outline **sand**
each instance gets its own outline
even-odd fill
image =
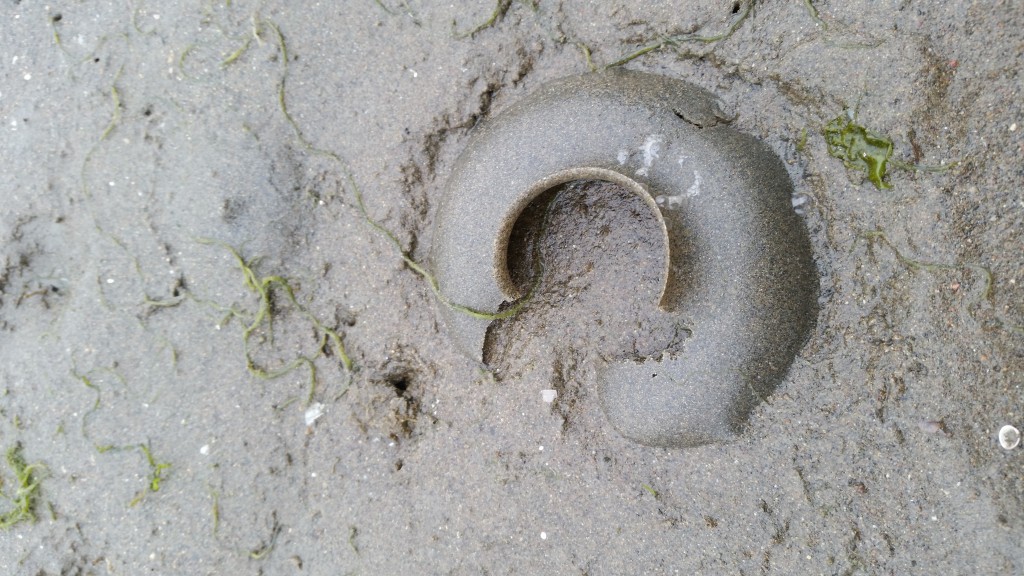
[[[1024,449],[1000,448],[997,431],[1007,423],[1024,429],[1024,95],[1021,89],[1024,12],[1014,3],[820,1],[708,2],[502,2],[494,25],[466,34],[490,18],[496,4],[353,0],[340,3],[238,2],[4,2],[0,16],[0,450],[17,447],[38,486],[31,499],[35,519],[0,530],[0,573],[32,575],[139,574],[1011,574],[1024,572]],[[815,329],[776,391],[754,411],[737,441],[686,449],[648,448],[623,439],[603,416],[595,382],[593,319],[623,306],[603,289],[656,275],[656,258],[587,229],[595,211],[567,206],[540,243],[546,262],[541,294],[514,319],[493,325],[485,366],[464,355],[448,337],[431,285],[409,264],[428,261],[434,220],[447,177],[478,125],[550,81],[602,67],[653,44],[662,45],[620,66],[687,80],[719,96],[734,128],[763,140],[785,162],[812,244],[822,290]],[[843,114],[894,143],[885,190],[829,154],[822,129]],[[644,230],[650,221],[611,190],[593,201],[609,230]],[[19,484],[12,467],[0,461],[0,515],[16,509]],[[366,215],[391,232],[397,244],[368,223]]]

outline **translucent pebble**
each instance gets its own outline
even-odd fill
[[[1021,435],[1020,431],[1015,427],[1011,425],[1004,425],[999,431],[998,436],[1000,445],[1005,449],[1009,450],[1015,448],[1020,443]]]

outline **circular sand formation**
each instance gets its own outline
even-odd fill
[[[627,438],[652,446],[692,446],[734,438],[754,407],[775,388],[805,340],[815,318],[818,283],[806,229],[791,205],[792,186],[780,161],[762,142],[733,130],[711,94],[686,82],[648,74],[618,70],[565,79],[545,86],[480,127],[456,163],[438,213],[432,251],[432,265],[440,291],[448,301],[477,311],[497,311],[502,304],[522,297],[511,280],[507,267],[508,241],[517,219],[531,201],[553,187],[575,180],[605,180],[623,187],[644,199],[664,236],[664,257],[660,309],[690,335],[679,350],[667,350],[647,358],[610,358],[600,372],[600,392],[604,410],[611,424]],[[446,325],[461,348],[480,361],[489,320],[444,306]]]

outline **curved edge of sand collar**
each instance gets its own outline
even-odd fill
[[[618,70],[563,79],[545,86],[481,126],[455,164],[437,217],[431,262],[440,290],[449,301],[477,310],[496,311],[502,302],[518,297],[505,266],[509,235],[521,212],[538,194],[575,178],[608,180],[642,196],[665,233],[667,261],[660,303],[663,311],[692,333],[681,352],[639,362],[631,360],[610,361],[599,374],[603,408],[612,425],[627,438],[652,446],[692,446],[734,438],[755,406],[775,389],[805,340],[817,314],[818,281],[806,228],[791,206],[792,185],[779,159],[762,142],[726,126],[714,96],[688,82],[644,73]],[[443,312],[450,335],[466,353],[480,361],[488,321],[445,308]]]

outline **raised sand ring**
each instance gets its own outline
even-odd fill
[[[656,446],[690,446],[733,439],[755,406],[779,384],[805,340],[816,316],[818,281],[806,228],[791,206],[792,185],[779,159],[761,141],[732,129],[713,95],[687,82],[643,73],[619,70],[564,79],[545,86],[479,128],[454,166],[437,218],[432,250],[432,268],[445,300],[473,310],[497,311],[502,304],[522,297],[510,278],[507,263],[509,237],[520,214],[539,194],[573,180],[603,180],[617,184],[644,199],[664,236],[664,263],[659,306],[690,335],[679,349],[644,359],[611,359],[599,372],[601,402],[608,419],[621,434],[640,443]],[[444,306],[446,324],[457,345],[480,361],[489,320]]]

